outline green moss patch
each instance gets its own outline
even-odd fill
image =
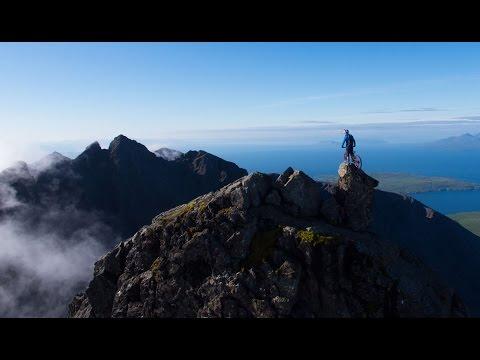
[[[228,208],[223,208],[218,211],[217,213],[217,217],[225,216],[227,217],[231,215],[234,209],[232,208],[234,207],[226,207]]]
[[[160,265],[161,263],[160,258],[157,258],[152,264],[150,268],[150,270],[155,280],[158,281],[160,276]]]
[[[274,249],[278,239],[282,234],[282,229],[279,227],[267,231],[257,232],[254,236],[251,242],[250,247],[250,253],[244,264],[247,268],[260,265],[264,261],[273,254]]]
[[[300,243],[307,244],[312,246],[327,245],[335,242],[339,240],[340,239],[336,236],[328,235],[317,233],[311,230],[300,230],[297,234],[300,240]]]
[[[164,220],[172,220],[178,217],[180,217],[186,214],[192,210],[193,210],[195,206],[194,203],[188,203],[172,210],[165,214],[163,217]]]
[[[170,211],[164,215],[162,216],[163,220],[171,221],[172,220],[176,219],[176,218],[184,216],[196,208],[197,208],[199,212],[201,212],[205,210],[207,206],[206,202],[202,201],[192,201],[188,203],[180,206]]]
[[[198,204],[198,211],[200,212],[204,212],[207,207],[207,203],[204,201],[200,202]]]

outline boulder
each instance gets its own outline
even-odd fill
[[[289,204],[291,211],[301,216],[314,217],[320,215],[321,201],[321,192],[320,185],[300,170],[291,172],[290,168],[279,177],[276,184],[280,185],[280,190],[283,200]]]

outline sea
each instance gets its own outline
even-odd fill
[[[380,146],[357,147],[356,152],[361,156],[363,164],[363,170],[368,173],[383,172],[397,172],[427,176],[440,176],[453,178],[471,182],[480,183],[480,151],[464,149],[439,149],[426,146],[406,145],[378,145]],[[327,147],[305,146],[251,146],[238,147],[233,146],[205,149],[252,172],[257,170],[266,173],[280,173],[290,166],[295,169],[299,169],[313,177],[321,175],[336,174],[339,165],[343,160],[343,149],[336,146]],[[468,211],[480,211],[480,191],[438,191],[411,195],[426,205],[442,213],[447,214]]]

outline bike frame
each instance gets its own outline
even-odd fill
[[[352,150],[352,154],[344,154],[344,160],[348,165],[352,164],[359,168],[361,168],[362,164],[361,158],[357,155],[356,154],[354,150]],[[357,157],[359,161],[359,165],[358,166],[355,162],[355,160]]]
[[[349,154],[344,154],[344,160],[349,164],[353,164],[354,162],[355,151],[353,150],[352,149],[352,153],[351,157]]]

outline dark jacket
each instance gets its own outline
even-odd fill
[[[353,135],[349,134],[345,134],[345,136],[342,144],[342,148],[345,147],[355,147],[356,145],[355,139],[354,139]]]

